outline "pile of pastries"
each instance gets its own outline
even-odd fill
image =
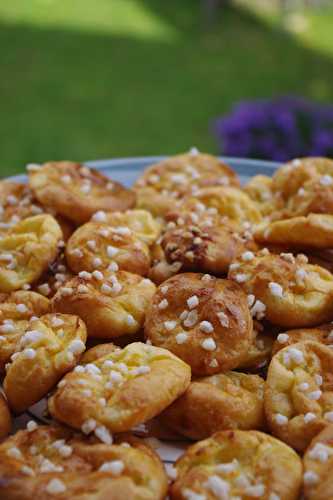
[[[27,165],[28,184],[0,181],[0,367],[3,391],[0,395],[0,499],[8,500],[66,500],[165,500],[288,500],[328,500],[333,496],[333,160],[322,158],[295,159],[281,166],[271,178],[258,174],[242,187],[236,173],[218,158],[192,150],[188,153],[171,157],[147,168],[130,190],[82,163],[54,162]],[[12,434],[12,420],[46,397],[48,425],[30,419],[24,429]],[[174,466],[163,464],[156,451],[156,441],[163,438],[188,442]]]

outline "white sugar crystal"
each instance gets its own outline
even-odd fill
[[[204,332],[205,333],[212,333],[214,330],[213,324],[208,321],[201,321],[199,325],[200,330]]]
[[[324,415],[325,420],[330,421],[328,422],[333,422],[333,411],[328,411],[330,412],[325,412]]]
[[[283,290],[282,286],[277,283],[273,282],[270,282],[268,286],[270,291],[272,295],[276,297],[281,298],[283,297]]]
[[[288,423],[288,417],[285,416],[280,413],[276,413],[274,416],[274,418],[275,422],[279,425],[284,425]]]
[[[101,266],[102,264],[102,259],[98,257],[94,257],[92,260],[92,265],[96,268]]]
[[[124,471],[125,467],[123,461],[119,460],[112,460],[114,461],[105,462],[100,466],[98,470],[102,472],[109,472],[114,476],[118,476]]]
[[[163,299],[158,305],[158,309],[163,310],[167,308],[169,304],[167,299]]]
[[[167,331],[171,331],[175,329],[177,325],[177,322],[175,321],[165,321],[164,323],[164,327],[165,327]]]
[[[284,343],[288,342],[289,338],[289,335],[285,333],[282,333],[277,336],[277,340],[280,344],[284,344]]]
[[[213,475],[208,478],[208,479],[204,485],[204,486],[207,490],[212,492],[218,499],[225,500],[229,500],[230,496],[229,498],[230,487],[229,483],[218,476],[217,475]]]
[[[249,275],[243,273],[239,273],[235,275],[235,279],[237,283],[243,283],[247,281],[248,281],[249,277]]]
[[[53,327],[59,327],[65,324],[64,320],[62,318],[56,316],[52,318],[51,323]]]
[[[26,428],[28,432],[32,432],[37,429],[38,426],[36,422],[32,420],[28,421],[28,422],[26,426]]]
[[[68,347],[68,351],[72,352],[74,354],[78,354],[82,353],[85,349],[85,343],[78,339],[74,339],[69,345]]]
[[[79,277],[80,278],[86,280],[90,280],[92,276],[90,272],[85,271],[81,271],[81,273],[80,271],[78,275]]]
[[[201,343],[202,348],[205,350],[210,351],[215,351],[217,347],[214,339],[210,337],[211,338],[204,339]]]
[[[323,463],[327,462],[328,459],[330,455],[332,455],[333,451],[331,448],[321,443],[316,443],[314,447],[308,452],[308,457],[312,459],[320,462]]]
[[[221,473],[228,474],[237,470],[239,466],[239,463],[237,459],[235,459],[231,462],[227,463],[219,464],[215,467],[215,471]]]
[[[54,478],[47,484],[46,489],[47,493],[54,494],[60,494],[65,492],[66,490],[66,485],[60,480],[56,478]]]
[[[192,327],[197,323],[198,319],[198,315],[197,310],[194,310],[190,311],[183,323],[185,327],[191,328]]]
[[[108,267],[108,271],[113,272],[117,272],[119,269],[119,267],[117,263],[115,262],[111,262]]]
[[[24,474],[28,476],[34,476],[34,470],[30,467],[26,465],[23,465],[20,469],[20,471]]]
[[[259,299],[257,300],[256,300],[252,308],[251,309],[251,315],[259,320],[264,318],[265,313],[266,309],[266,305],[261,301]]]
[[[302,351],[296,348],[290,347],[288,351],[287,351],[290,357],[296,364],[300,364],[304,363],[304,356]]]
[[[59,450],[59,454],[63,457],[65,458],[70,457],[73,451],[72,447],[64,444],[63,446],[59,447],[58,452]]]
[[[24,313],[28,311],[28,309],[26,305],[22,303],[18,304],[17,303],[16,308],[17,312],[22,313]]]
[[[183,490],[182,488],[182,496],[183,496],[185,500],[207,500],[207,499],[206,495],[199,494],[188,488],[184,488]]]
[[[311,471],[306,471],[303,476],[303,480],[305,485],[310,486],[318,483],[319,479],[319,477],[315,472]]]
[[[92,216],[91,220],[95,222],[106,222],[107,220],[107,216],[105,212],[103,211],[98,211]]]
[[[321,386],[323,383],[323,377],[321,375],[317,374],[315,374],[314,377],[315,383],[319,386]]]
[[[222,327],[228,328],[230,326],[229,319],[226,313],[225,313],[221,311],[217,313],[217,316]]]
[[[22,352],[22,356],[27,359],[34,359],[36,355],[36,353],[35,349],[31,348],[27,348]]]
[[[10,447],[6,452],[7,455],[12,458],[19,460],[23,458],[22,455],[21,451],[16,447]]]
[[[74,257],[81,258],[83,257],[83,253],[81,249],[77,248],[71,251],[71,253]]]
[[[127,321],[128,326],[135,326],[136,324],[135,318],[130,314],[127,314],[126,319],[126,323]]]
[[[65,296],[69,296],[73,294],[73,288],[69,287],[62,287],[60,290],[61,294]]]
[[[64,175],[60,177],[61,181],[67,184],[71,183],[72,179],[70,175]]]
[[[299,384],[297,388],[299,388],[297,389],[303,392],[308,390],[309,388],[309,384],[306,382],[302,382],[304,383]]]
[[[254,253],[250,251],[247,251],[243,253],[242,256],[241,255],[243,261],[249,261],[253,260],[254,256]]]
[[[177,344],[182,344],[186,342],[188,338],[188,335],[185,333],[180,333],[176,335],[175,339]]]
[[[318,389],[318,390],[313,391],[308,393],[307,395],[310,400],[314,400],[316,401],[320,399],[322,395],[322,391]]]
[[[292,253],[280,253],[280,257],[286,261],[292,264],[296,263],[295,262],[295,258]]]
[[[253,294],[249,294],[248,296],[247,294],[247,302],[249,308],[250,306],[250,308],[254,305],[255,301],[255,296]]]
[[[304,416],[304,422],[307,423],[308,423],[316,419],[316,415],[315,414],[311,412],[307,412]]]
[[[45,296],[47,296],[51,293],[51,289],[49,285],[46,283],[43,284],[38,286],[38,292]]]
[[[199,300],[197,296],[195,294],[187,299],[187,304],[190,310],[196,308],[199,304]]]
[[[88,240],[87,242],[87,246],[90,250],[95,251],[96,249],[96,241],[94,240]]]
[[[98,271],[99,270],[95,270],[92,272],[92,276],[97,280],[103,280],[104,277],[102,272]]]
[[[12,324],[11,324],[7,323],[9,324],[4,324],[0,326],[0,331],[3,333],[11,333],[15,332],[15,326]]]
[[[107,248],[107,254],[109,258],[113,258],[117,253],[118,255],[119,249],[111,245],[108,245]]]
[[[160,290],[163,295],[165,295],[167,292],[169,288],[167,285],[165,285],[161,287]]]
[[[326,174],[321,177],[319,181],[321,185],[325,186],[332,185],[333,181],[333,179],[330,175]]]
[[[258,485],[249,486],[244,490],[244,494],[247,496],[251,496],[255,498],[262,498],[265,493],[265,485],[263,484],[256,484]]]
[[[95,428],[94,432],[97,438],[101,441],[106,444],[111,445],[113,441],[112,435],[108,429],[104,426],[103,427],[102,425]]]
[[[86,420],[82,425],[81,428],[82,432],[87,435],[88,434],[95,430],[97,424],[95,420],[91,418],[91,419]]]

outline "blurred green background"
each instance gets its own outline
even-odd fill
[[[277,2],[265,0],[241,0],[222,5],[214,12],[209,21],[198,0],[0,0],[0,111],[0,171],[2,175],[22,171],[26,163],[60,159],[87,160],[123,156],[176,153],[194,145],[200,149],[216,152],[217,146],[212,133],[212,122],[214,118],[228,111],[234,103],[242,99],[268,97],[292,93],[331,103],[333,99],[333,6],[331,1],[319,8],[302,8],[303,2],[298,2],[294,11],[282,12]]]

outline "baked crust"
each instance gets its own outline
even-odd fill
[[[308,341],[312,341],[322,343],[328,347],[332,347],[333,343],[333,325],[330,323],[314,328],[307,328],[291,330],[286,331],[279,334],[277,338],[274,342],[272,350],[272,356],[282,349],[288,346],[299,342]]]
[[[40,278],[33,286],[33,289],[46,297],[51,298],[53,297],[59,288],[65,286],[66,282],[70,280],[74,276],[72,272],[69,268],[66,261],[65,256],[63,251],[57,257],[55,261],[50,264],[47,269]]]
[[[114,212],[106,214],[106,224],[113,227],[120,228],[125,228],[134,233],[135,236],[145,243],[150,246],[157,240],[161,233],[162,225],[156,218],[154,218],[150,212],[146,210],[132,209],[134,210],[128,210],[124,212]]]
[[[68,265],[75,274],[84,271],[91,272],[95,270],[102,270],[108,268],[112,264],[114,270],[123,270],[144,276],[147,276],[150,266],[150,255],[148,246],[132,232],[124,233],[117,228],[96,222],[88,222],[77,229],[68,241],[65,252]]]
[[[320,432],[311,442],[305,453],[303,458],[304,468],[304,498],[307,500],[327,500],[333,497],[333,479],[332,475],[333,459],[333,425],[328,425],[325,429]]]
[[[260,224],[256,229],[254,236],[255,240],[264,244],[283,245],[289,248],[309,248],[328,249],[333,246],[333,215],[323,214],[310,214],[306,216],[291,217],[292,218],[279,221],[267,222]]]
[[[260,320],[264,317],[273,324],[283,327],[291,328],[316,326],[333,319],[333,310],[331,306],[333,291],[333,274],[321,267],[308,264],[307,256],[301,255],[295,257],[291,254],[270,254],[267,249],[256,253],[249,261],[242,257],[230,266],[228,278],[241,284],[242,288],[249,296],[253,314],[257,314],[258,305],[256,301],[260,301]]]
[[[78,367],[72,372],[66,375],[49,401],[49,410],[52,416],[58,420],[78,429],[85,428],[88,420],[104,426],[111,432],[125,432],[137,425],[143,423],[157,415],[169,405],[186,390],[190,382],[190,367],[167,350],[139,343],[131,343],[123,349],[113,351],[91,363]],[[85,390],[89,390],[89,399],[85,394]]]
[[[285,500],[298,500],[302,479],[302,461],[295,452],[285,444],[274,438],[261,432],[255,431],[232,430],[217,432],[210,438],[192,445],[176,463],[178,475],[171,488],[171,500],[203,499],[212,500],[218,498],[259,498],[263,499],[278,498]]]
[[[185,273],[174,276],[160,285],[146,314],[145,329],[145,335],[153,344],[168,349],[190,365],[194,374],[199,375],[208,375],[235,368],[240,364],[252,342],[253,336],[253,325],[246,298],[239,285],[229,281],[198,273]]]
[[[41,165],[39,169],[33,169],[29,174],[29,184],[34,194],[39,202],[46,206],[51,208],[61,215],[78,224],[81,224],[88,221],[93,214],[98,211],[120,211],[128,209],[134,206],[135,202],[135,193],[125,188],[120,184],[108,178],[98,171],[78,163],[67,161],[49,162]]]
[[[60,226],[52,216],[45,214],[27,218],[11,227],[6,234],[0,241],[0,292],[10,292],[32,283],[38,279],[46,269],[49,264],[56,258],[58,251],[58,244],[62,238],[62,232]]]
[[[317,342],[303,341],[282,349],[273,357],[269,367],[265,388],[265,409],[268,425],[273,434],[300,452],[304,451],[313,438],[317,434],[329,423],[328,416],[333,410],[333,384],[332,380],[333,366],[333,350]]]
[[[8,406],[7,402],[3,394],[0,391],[0,440],[1,440],[10,433],[12,425],[12,420],[10,412]]]
[[[237,174],[227,165],[216,157],[206,154],[193,154],[189,153],[174,156],[164,160],[147,168],[135,183],[134,188],[137,194],[137,207],[141,209],[146,209],[156,216],[163,216],[169,211],[171,206],[179,205],[185,195],[197,193],[198,188],[206,186],[225,185],[239,186],[239,180]]]
[[[162,463],[154,451],[138,439],[130,436],[120,439],[112,445],[99,442],[95,439],[89,439],[68,429],[54,426],[29,427],[28,429],[19,431],[0,445],[0,497],[9,500],[28,500],[33,497],[43,500],[59,499],[102,500],[163,500],[167,491],[167,478]]]
[[[161,421],[172,429],[185,436],[195,440],[204,439],[219,431],[229,429],[240,429],[245,430],[262,428],[264,424],[264,408],[263,404],[264,388],[264,381],[260,376],[231,371],[226,373],[200,378],[195,378],[183,395],[165,410],[160,416]]]
[[[58,314],[47,314],[36,319],[31,319],[20,338],[17,350],[11,358],[11,363],[6,366],[6,375],[4,381],[4,390],[10,407],[16,413],[22,412],[38,401],[47,394],[64,374],[75,366],[85,348],[86,336],[86,327],[80,318],[72,315]]]
[[[279,210],[283,208],[284,204],[282,197],[278,194],[273,192],[272,185],[273,183],[272,178],[264,175],[256,175],[249,180],[243,187],[244,192],[254,201],[258,209],[263,216],[270,216],[274,211]]]
[[[146,311],[155,293],[156,287],[149,279],[124,271],[113,273],[107,271],[90,274],[84,272],[84,278],[76,277],[65,283],[65,295],[61,287],[52,300],[52,307],[54,311],[78,315],[86,324],[89,337],[108,339],[125,335],[135,335],[143,328]],[[68,289],[72,290],[71,295],[67,293]]]

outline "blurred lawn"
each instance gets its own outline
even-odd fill
[[[241,99],[267,97],[288,93],[299,94],[326,101],[333,101],[333,9],[323,15],[311,16],[309,32],[299,36],[283,33],[271,19],[264,19],[239,8],[224,10],[210,31],[203,29],[198,0],[0,0],[0,139],[0,173],[4,175],[22,170],[27,162],[51,159],[73,159],[84,160],[121,156],[175,153],[194,145],[204,150],[217,151],[210,127],[216,116],[228,111],[233,103]]]

